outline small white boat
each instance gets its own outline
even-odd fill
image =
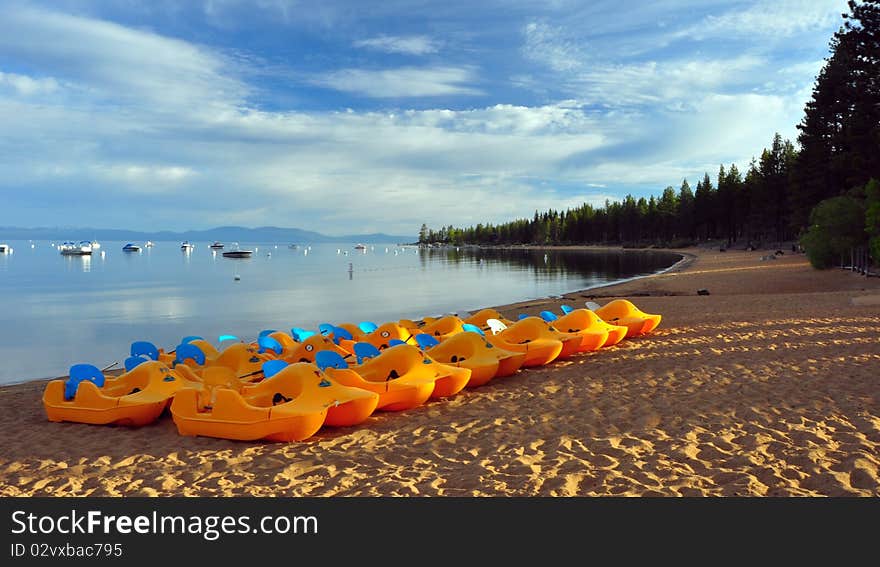
[[[11,253],[13,251],[12,247],[7,244],[4,243],[0,243],[0,254]]]
[[[222,255],[228,258],[247,258],[251,257],[254,251],[252,250],[243,249],[239,248],[238,243],[235,243],[231,249],[223,252]]]
[[[101,248],[101,244],[96,240],[94,240],[90,242],[91,247],[93,251]]]
[[[136,245],[132,243],[127,243],[122,249],[123,251],[130,252],[138,252],[141,250],[140,246]]]
[[[185,241],[181,243],[181,250],[186,251],[190,251],[194,248],[194,244],[187,242],[189,241]]]
[[[71,241],[68,241],[61,244],[58,249],[62,255],[77,256],[82,256],[91,255],[93,250],[90,241],[80,241],[78,244]]]
[[[145,244],[145,247],[150,248],[154,245],[152,241],[148,240]]]
[[[223,243],[218,241],[214,241],[210,246],[211,249],[221,249],[225,248]]]
[[[367,247],[363,244],[362,243],[358,243],[358,244],[354,246],[354,249],[359,250],[366,250]]]

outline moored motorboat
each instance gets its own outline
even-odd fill
[[[58,249],[62,255],[91,255],[92,253],[91,241],[80,241],[78,244],[71,241],[68,241],[61,244]]]
[[[214,241],[210,246],[211,249],[215,249],[215,250],[224,248],[224,244],[223,243],[218,241]]]
[[[187,242],[189,241],[185,241],[181,243],[181,250],[188,252],[194,249],[194,244]]]
[[[0,254],[10,253],[14,252],[13,251],[12,247],[7,244],[3,243],[0,243]]]
[[[141,250],[140,246],[136,245],[132,243],[127,243],[122,249],[123,251],[128,252],[138,252]]]
[[[238,243],[235,243],[232,249],[223,252],[222,255],[228,258],[248,258],[252,256],[254,250],[243,249],[239,248]]]

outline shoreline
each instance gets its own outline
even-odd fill
[[[0,459],[0,494],[7,496],[271,496],[880,496],[880,389],[875,374],[880,362],[880,280],[837,270],[814,272],[801,254],[760,261],[763,251],[682,249],[688,256],[666,271],[626,282],[495,307],[506,316],[558,309],[563,302],[578,307],[588,298],[630,297],[641,310],[664,315],[660,327],[650,335],[518,373],[402,413],[376,413],[359,427],[321,429],[312,439],[296,443],[251,443],[179,436],[170,417],[139,429],[47,422],[40,399],[45,380],[0,387],[0,428],[6,444]],[[697,289],[709,289],[709,296],[697,296]]]

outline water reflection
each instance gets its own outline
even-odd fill
[[[65,260],[67,271],[81,271],[87,273],[91,271],[92,255],[66,255],[62,256]]]
[[[662,251],[604,250],[551,250],[528,248],[447,247],[443,248],[425,248],[420,250],[420,263],[424,269],[444,264],[460,265],[473,265],[479,267],[513,269],[532,273],[536,278],[579,276],[590,278],[609,277],[616,279],[651,273],[669,266],[678,259],[678,254]]]

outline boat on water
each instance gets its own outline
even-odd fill
[[[11,253],[13,251],[12,247],[7,244],[4,243],[0,243],[0,254]]]
[[[254,250],[243,249],[239,247],[238,243],[235,243],[231,249],[223,252],[222,255],[228,258],[248,258],[252,256]]]
[[[194,244],[187,242],[189,241],[185,241],[181,243],[181,250],[186,251],[190,251],[194,248]]]
[[[288,247],[290,249],[298,249],[298,245],[296,244],[289,244]]]
[[[92,250],[97,250],[101,248],[101,244],[96,240],[92,240],[90,243]]]
[[[90,241],[84,241],[77,243],[71,241],[67,241],[61,244],[58,249],[61,255],[72,256],[78,256],[91,255],[93,251],[92,246]]]
[[[358,243],[358,244],[354,246],[354,249],[359,250],[366,250],[367,247],[363,244],[362,243]]]
[[[221,249],[225,248],[223,243],[218,241],[214,241],[210,246],[211,249]]]
[[[138,252],[141,250],[140,246],[136,245],[132,243],[127,243],[122,249],[123,251],[130,252]]]
[[[148,240],[145,244],[145,247],[150,248],[154,245],[152,241]]]

